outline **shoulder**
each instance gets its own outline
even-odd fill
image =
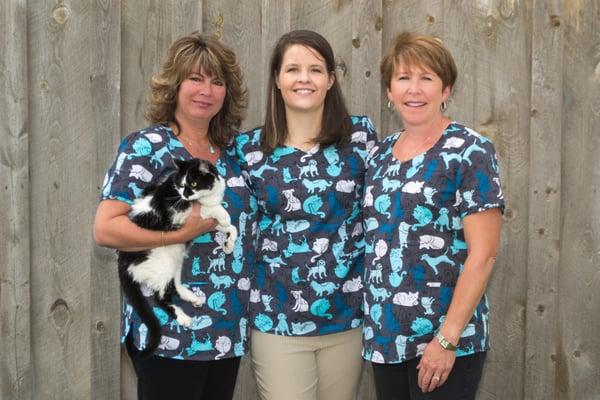
[[[371,132],[375,132],[375,129],[371,120],[368,116],[360,115],[350,115],[350,121],[351,131],[353,132],[366,131]]]
[[[478,146],[487,149],[493,149],[493,144],[490,139],[471,128],[456,122],[452,122],[447,128],[443,146],[444,149],[448,149],[455,148],[461,151],[465,150],[473,146]]]
[[[352,115],[350,118],[350,142],[355,143],[371,144],[371,145],[378,141],[377,134],[375,129],[371,120],[368,116],[364,116]]]
[[[172,142],[173,138],[171,129],[166,126],[156,124],[131,133],[124,138],[123,139],[119,147],[119,152],[134,152],[140,155],[149,154],[155,149],[168,145]]]

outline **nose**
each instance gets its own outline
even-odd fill
[[[208,97],[212,96],[212,83],[207,80],[206,80],[202,82],[202,84],[198,86],[198,93],[203,96]]]
[[[416,93],[420,91],[421,90],[420,85],[420,80],[418,79],[412,78],[410,81],[409,92],[412,93]]]
[[[301,82],[307,82],[310,80],[309,77],[309,73],[308,69],[302,68],[298,76],[298,80]]]

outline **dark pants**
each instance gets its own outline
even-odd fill
[[[169,400],[174,399],[197,400],[229,400],[233,397],[238,370],[241,358],[236,357],[212,361],[179,360],[157,356],[153,356],[146,359],[140,357],[139,352],[128,339],[126,347],[133,364],[138,380],[138,400]]]
[[[478,385],[481,377],[486,354],[484,351],[473,355],[457,357],[447,380],[443,385],[428,393],[423,393],[418,386],[418,372],[416,368],[421,358],[414,359],[398,364],[382,364],[372,363],[376,390],[378,400],[474,400],[476,395]]]

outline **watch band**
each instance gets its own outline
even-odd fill
[[[443,348],[450,351],[455,351],[457,350],[457,346],[456,346],[449,341],[439,332],[438,332],[435,337],[441,346]]]

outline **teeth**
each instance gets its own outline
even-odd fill
[[[294,91],[297,93],[300,94],[309,94],[313,92],[312,90],[308,89],[299,89]]]
[[[405,104],[409,106],[413,106],[414,107],[418,106],[422,106],[426,104],[425,102],[406,102]]]

